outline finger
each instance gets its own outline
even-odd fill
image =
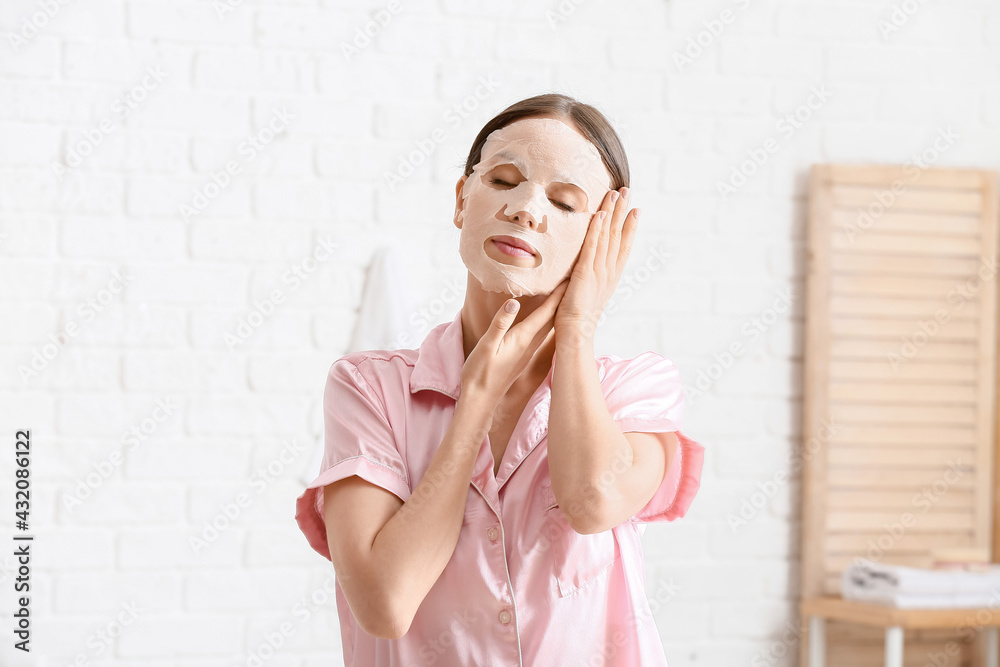
[[[502,340],[515,320],[519,307],[519,302],[515,299],[508,299],[498,310],[483,337],[488,338],[492,345],[493,350],[497,349],[501,340]]]
[[[609,194],[605,203],[609,210],[604,214],[604,218],[601,222],[601,229],[597,236],[597,246],[594,250],[594,263],[591,265],[595,268],[606,266],[608,262],[608,239],[610,235],[611,226],[614,221],[614,216],[618,209],[618,204],[621,200],[621,196],[616,190],[612,190]],[[617,195],[617,199],[613,200],[611,199]]]
[[[591,221],[579,255],[574,267],[578,264],[585,266],[592,266],[595,258],[603,221],[607,214],[605,210],[600,210],[594,214]]]
[[[610,223],[608,245],[605,265],[609,270],[614,271],[617,264],[617,260],[622,234],[622,230],[625,220],[631,193],[627,187],[622,187],[618,200]]]
[[[580,252],[574,265],[574,269],[577,264],[583,263],[584,266],[592,266],[596,254],[596,249],[602,225],[602,220],[606,218],[610,213],[612,208],[611,201],[611,195],[613,191],[609,189],[605,194],[600,206],[592,217]]]
[[[607,261],[607,257],[609,238],[609,233],[612,217],[612,213],[606,213],[601,222],[600,229],[596,246],[594,252],[594,261],[592,265],[594,268],[606,266]],[[617,196],[616,192],[611,196]]]
[[[623,227],[621,243],[617,257],[614,259],[615,263],[615,270],[619,274],[623,271],[627,263],[634,242],[634,238],[636,233],[640,209],[633,209],[629,214],[626,219]]]

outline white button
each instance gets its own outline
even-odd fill
[[[508,624],[511,620],[511,616],[509,612],[504,610],[499,613],[499,618],[500,622],[504,624]]]
[[[487,530],[488,537],[491,541],[495,541],[498,537],[499,533],[495,527],[492,527]]]

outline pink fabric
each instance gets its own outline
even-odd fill
[[[678,432],[680,448],[655,497],[631,519],[604,533],[580,536],[567,525],[551,491],[546,441],[552,371],[529,401],[512,434],[496,477],[488,438],[482,442],[469,488],[464,524],[452,558],[418,610],[406,635],[396,640],[375,638],[363,631],[355,621],[338,582],[335,590],[347,667],[406,667],[423,665],[590,665],[655,667],[668,665],[645,592],[644,565],[640,538],[646,522],[672,521],[685,515],[699,487],[705,449],[680,433],[684,393],[675,364],[655,353],[648,351],[626,361],[613,355],[596,358],[608,410],[623,431]],[[424,473],[451,420],[459,392],[463,355],[461,314],[433,329],[416,350],[352,352],[331,365],[324,396],[325,450],[320,473],[297,500],[296,519],[312,548],[330,559],[323,513],[323,486],[355,474],[406,501]]]

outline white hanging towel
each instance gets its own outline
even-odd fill
[[[986,572],[936,570],[879,563],[868,559],[859,559],[843,571],[841,577],[841,592],[844,599],[873,602],[903,608],[965,608],[994,606],[1000,602],[1000,565],[993,566]]]
[[[411,288],[412,276],[405,269],[405,256],[397,244],[388,244],[378,247],[368,268],[359,310],[347,352],[374,350],[389,350],[417,347],[420,341],[417,337],[417,327],[410,321],[418,308]]]

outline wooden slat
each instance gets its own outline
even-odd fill
[[[828,360],[830,307],[829,286],[831,267],[827,215],[832,206],[828,184],[831,177],[830,165],[814,165],[810,171],[809,200],[809,249],[806,280],[807,310],[805,373],[803,392],[803,441],[806,448],[814,438],[819,444],[818,451],[804,458],[803,478],[801,594],[807,598],[823,595],[827,587],[824,568],[826,499],[828,478],[824,429],[830,420],[827,413],[829,368]],[[801,645],[800,661],[804,664],[805,641]]]
[[[975,448],[976,430],[969,424],[947,426],[936,424],[928,426],[902,425],[884,426],[861,424],[843,424],[837,426],[836,431],[830,439],[832,446],[839,445],[847,446],[872,445],[916,447],[932,446],[936,447],[943,446],[951,447],[955,446]]]
[[[920,324],[908,318],[892,319],[881,317],[851,317],[839,316],[830,322],[831,334],[838,339],[862,338],[869,339],[889,338],[896,341],[905,336],[912,336]],[[928,328],[935,326],[934,340],[953,341],[977,341],[980,329],[978,320],[957,320],[950,318],[942,323],[934,321],[932,316],[925,319]]]
[[[982,627],[1000,627],[1000,609],[994,606],[971,609],[903,609],[880,605],[871,605],[859,602],[833,598],[805,598],[799,606],[803,614],[821,616],[828,619],[837,619],[874,627],[902,626],[906,628],[949,629],[958,629],[968,624],[970,620]],[[894,558],[885,562],[895,562]]]
[[[978,305],[982,313],[994,313],[994,317],[982,317],[983,329],[981,333],[979,367],[984,370],[979,379],[979,385],[983,398],[984,409],[977,414],[977,426],[983,437],[976,462],[976,507],[982,509],[976,514],[975,533],[976,546],[993,549],[1000,539],[993,530],[996,513],[994,509],[1000,502],[1000,490],[997,486],[995,468],[998,459],[995,450],[1000,440],[997,436],[995,419],[1000,418],[1000,410],[996,409],[997,394],[996,387],[997,347],[1000,342],[997,332],[997,276],[993,275],[989,280],[984,280],[984,286],[979,293],[980,300]],[[984,171],[982,175],[983,207],[980,213],[983,229],[983,256],[991,256],[995,265],[1000,248],[1000,201],[1000,178],[997,173]],[[992,550],[992,561],[1000,561],[1000,551]]]
[[[976,169],[920,169],[913,165],[896,165],[892,164],[878,165],[830,164],[822,165],[825,181],[846,185],[870,186],[877,189],[892,188],[893,183],[898,182],[899,186],[907,188],[917,186],[928,188],[964,189],[977,190],[982,187],[984,171]]]
[[[877,465],[892,466],[905,458],[908,468],[925,468],[946,469],[953,460],[974,461],[975,451],[973,447],[923,447],[919,448],[870,446],[856,447],[832,447],[828,457],[829,464],[839,466],[870,466]],[[874,501],[871,505],[879,505]],[[884,504],[889,502],[887,498]]]
[[[863,402],[871,404],[896,403],[920,404],[924,403],[953,405],[964,404],[973,404],[976,398],[976,389],[972,384],[956,385],[942,385],[938,383],[903,382],[888,377],[884,382],[876,383],[832,381],[829,388],[831,400],[841,403],[850,402]]]
[[[832,420],[836,423],[861,423],[886,425],[897,424],[903,425],[914,424],[968,424],[975,419],[975,407],[949,406],[934,407],[928,406],[881,406],[831,403],[828,410]]]
[[[879,547],[879,540],[885,532],[875,534],[858,532],[851,533],[831,534],[827,537],[827,549],[829,554],[849,555],[860,555],[878,560],[884,546]],[[921,552],[926,554],[932,549],[939,547],[941,543],[941,535],[932,533],[905,533],[900,536],[891,540],[892,547],[901,552]],[[949,538],[954,548],[971,547],[973,542],[972,533],[950,533]],[[890,542],[884,542],[887,546]]]
[[[853,295],[845,296],[833,294],[828,296],[830,312],[835,316],[881,315],[887,317],[907,317],[912,318],[915,324],[920,321],[934,316],[937,310],[945,304],[939,303],[929,303],[925,300],[913,298],[902,298],[888,299],[877,296],[863,296]],[[975,320],[976,316],[972,308],[965,308],[959,311],[952,311],[949,320]]]
[[[908,341],[891,342],[882,340],[841,339],[832,341],[830,353],[834,359],[862,359],[866,358],[881,359],[889,363],[895,354],[899,363],[890,367],[895,367],[901,364],[915,361],[962,362],[972,364],[977,358],[978,344],[940,341],[935,338],[928,339],[922,336],[918,337],[914,334]],[[918,347],[914,342],[924,343]],[[914,327],[915,332],[921,331]]]
[[[935,188],[910,188],[893,196],[891,200],[880,196],[885,194],[886,188],[855,185],[834,185],[830,187],[831,202],[834,207],[854,210],[861,209],[879,211],[878,203],[890,202],[888,208],[894,211],[943,212],[951,214],[957,213],[973,213],[978,215],[983,207],[983,192],[978,188],[974,190]]]
[[[982,247],[978,238],[971,236],[937,236],[925,234],[888,234],[877,231],[872,231],[850,239],[842,234],[835,234],[830,240],[834,254],[877,253],[884,255],[937,256],[975,257]]]
[[[917,514],[938,509],[949,511],[965,510],[970,512],[974,510],[974,496],[967,490],[961,491],[950,489],[937,495],[931,491],[922,494],[905,491],[889,491],[873,489],[871,490],[830,490],[828,497],[828,507],[839,509],[866,509],[874,507],[904,510]]]
[[[937,471],[929,469],[898,468],[888,469],[884,467],[867,469],[853,466],[849,467],[830,466],[827,478],[830,489],[868,489],[879,487],[888,490],[912,490],[926,487],[931,488],[941,475]],[[955,489],[972,489],[975,483],[974,476],[969,472],[965,472],[950,488]]]
[[[897,511],[878,512],[874,511],[848,511],[828,508],[826,527],[830,532],[843,531],[853,532],[876,531],[887,525],[899,524],[901,529],[912,532],[935,532],[940,533],[947,529],[953,529],[960,532],[971,531],[974,524],[974,515],[966,512],[950,512],[938,511],[914,516],[914,523],[904,529],[901,520],[901,513]]]
[[[976,257],[982,248],[979,238],[965,236],[911,235],[890,234],[874,230],[853,238],[849,238],[842,234],[833,235],[831,241],[834,254],[875,253],[889,255],[930,256],[955,256]]]
[[[937,298],[941,300],[941,306],[946,308],[949,304],[946,300],[951,293],[955,293],[963,280],[952,276],[938,276],[930,275],[925,277],[905,276],[889,276],[854,274],[834,275],[831,280],[831,292],[840,295],[859,295],[911,298],[925,300]],[[971,279],[975,276],[969,275],[965,279]]]
[[[829,360],[829,374],[831,378],[850,380],[877,380],[884,379],[894,381],[910,380],[917,381],[932,381],[943,384],[957,384],[977,382],[980,374],[976,368],[946,363],[929,363],[925,360],[917,364],[902,364],[894,370],[884,361],[842,360]]]
[[[843,274],[860,273],[874,275],[890,275],[921,276],[932,275],[962,278],[975,274],[982,260],[978,257],[932,256],[911,256],[876,254],[853,254],[839,253],[830,258],[831,269],[834,274]]]
[[[876,230],[884,233],[962,235],[979,237],[981,233],[981,220],[978,214],[960,214],[954,215],[945,213],[935,214],[889,211],[879,217],[875,217],[863,210],[834,209],[830,215],[830,226],[843,231],[832,233],[843,233],[848,238]]]

